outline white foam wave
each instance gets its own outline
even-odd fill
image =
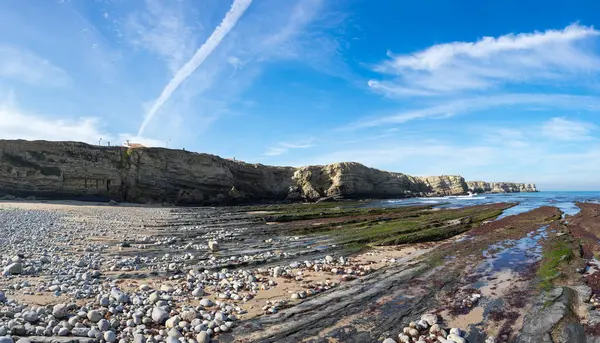
[[[475,197],[463,196],[459,196],[454,199],[459,200],[479,200],[486,199],[486,197]]]

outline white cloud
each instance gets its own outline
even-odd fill
[[[39,57],[32,52],[25,49],[15,47],[10,45],[0,44],[0,78],[6,78],[37,86],[63,86],[67,84],[69,80],[67,73],[60,68],[55,66],[47,60]]]
[[[149,122],[151,121],[156,113],[169,98],[174,91],[198,68],[221,42],[224,37],[230,32],[250,5],[253,0],[234,0],[230,10],[226,14],[222,21],[202,46],[196,52],[192,58],[186,62],[184,66],[180,69],[164,88],[159,97],[155,100],[154,104],[145,117],[138,131],[138,135],[141,136]]]
[[[556,117],[551,119],[542,125],[542,133],[546,136],[555,140],[570,141],[575,141],[588,140],[592,138],[590,135],[591,130],[595,128],[593,124],[565,119],[565,118]]]
[[[418,89],[401,86],[393,83],[387,82],[381,82],[373,80],[368,80],[368,86],[372,89],[381,93],[389,97],[395,97],[400,95],[405,96],[431,96],[437,94],[434,92],[422,89]]]
[[[11,92],[6,98],[0,101],[0,139],[50,140],[51,141],[76,141],[85,142],[91,144],[97,144],[101,138],[103,144],[120,145],[126,140],[143,144],[147,146],[164,146],[165,142],[149,138],[136,136],[136,135],[125,133],[114,135],[108,133],[105,129],[101,119],[93,117],[65,118],[55,117],[27,112],[18,107],[16,103],[14,93]]]
[[[268,148],[264,155],[267,156],[275,156],[284,154],[290,150],[297,149],[305,149],[313,147],[316,139],[311,137],[311,138],[304,140],[296,142],[282,142],[273,147]]]
[[[389,53],[390,59],[374,69],[379,72],[396,76],[394,80],[386,82],[374,81],[368,82],[371,88],[387,95],[400,96],[421,96],[433,93],[442,94],[468,90],[473,91],[480,91],[505,84],[536,83],[561,80],[600,71],[600,59],[587,42],[598,36],[600,32],[591,27],[574,24],[562,30],[549,30],[542,32],[511,34],[498,37],[485,37],[475,42],[455,42],[436,45],[412,54],[396,55]]]
[[[523,130],[511,128],[491,128],[487,126],[483,128],[478,128],[477,132],[483,133],[483,141],[488,144],[492,144],[496,146],[504,146],[512,148],[526,148],[530,146],[529,139],[534,134],[526,134]],[[527,131],[535,132],[535,128]]]
[[[392,115],[366,119],[353,123],[341,128],[344,130],[351,130],[388,125],[389,124],[399,124],[414,120],[427,118],[432,119],[448,118],[459,114],[476,112],[499,107],[530,105],[535,105],[541,108],[564,109],[578,109],[588,111],[595,111],[600,110],[600,100],[595,97],[563,94],[520,94],[506,94],[472,97],[452,101],[430,107],[412,110],[407,110]]]
[[[266,152],[263,154],[266,156],[275,156],[280,155],[288,151],[288,149],[279,147],[274,147],[276,148],[271,147],[273,148],[268,148]]]

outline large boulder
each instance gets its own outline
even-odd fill
[[[15,262],[6,266],[3,271],[3,274],[17,275],[22,273],[23,271],[23,267],[21,263],[22,262]]]

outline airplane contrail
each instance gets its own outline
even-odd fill
[[[222,40],[236,24],[237,22],[252,2],[252,0],[234,0],[233,4],[219,25],[205,42],[196,52],[192,58],[179,70],[164,88],[162,92],[146,115],[137,135],[141,137],[146,127],[151,121],[157,112],[164,104],[168,100],[172,94],[180,85],[186,79],[199,67],[219,44]]]

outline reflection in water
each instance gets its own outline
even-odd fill
[[[478,272],[493,273],[505,269],[509,269],[516,272],[522,271],[541,258],[542,251],[542,247],[539,243],[539,240],[547,236],[546,230],[546,226],[537,230],[518,240],[508,240],[497,243],[490,246],[483,253],[485,260],[481,265],[477,267]]]

